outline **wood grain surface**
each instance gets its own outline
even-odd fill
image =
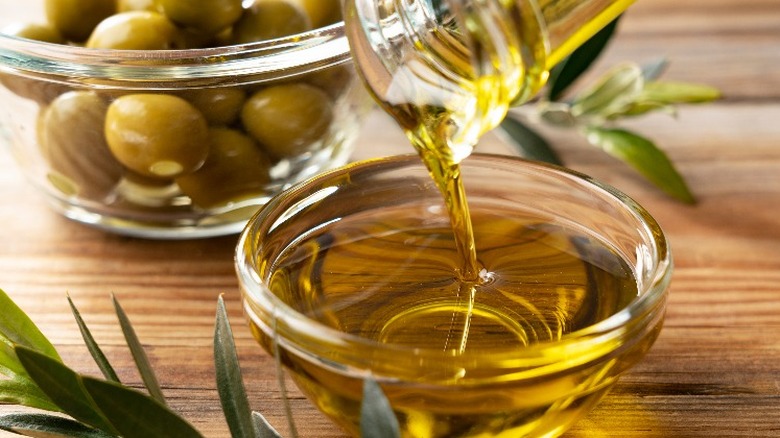
[[[722,90],[725,98],[711,105],[682,107],[676,118],[663,115],[645,116],[624,125],[655,140],[673,159],[700,201],[694,206],[679,204],[660,193],[623,164],[590,147],[574,132],[543,130],[569,166],[620,188],[641,203],[657,218],[672,243],[676,267],[664,331],[645,359],[627,374],[600,405],[568,433],[567,437],[780,437],[780,3],[776,0],[640,0],[625,16],[616,39],[594,71],[599,72],[622,60],[645,62],[665,56],[671,63],[665,79],[707,83]],[[110,293],[118,296],[145,346],[171,405],[208,437],[229,437],[215,387],[211,345],[217,296],[224,294],[231,317],[253,409],[264,412],[272,424],[287,433],[272,361],[254,342],[243,320],[232,262],[236,236],[194,241],[149,241],[108,234],[66,220],[49,209],[44,199],[24,181],[6,150],[0,158],[0,285],[40,326],[73,368],[86,373],[99,373],[82,342],[64,296],[69,293],[125,382],[141,387],[111,308]],[[411,152],[403,136],[384,115],[376,112],[367,121],[354,158]],[[296,392],[291,402],[302,437],[342,437],[341,433]],[[496,135],[488,135],[480,150],[513,153]],[[0,413],[15,411],[15,407],[0,407]]]

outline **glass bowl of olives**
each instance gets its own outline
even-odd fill
[[[182,239],[239,233],[257,208],[279,192],[297,182],[348,162],[362,118],[372,106],[353,70],[338,0],[47,0],[25,2],[23,6],[12,0],[0,0],[0,120],[8,134],[13,155],[30,181],[47,195],[55,208],[70,219],[122,234],[147,238]]]

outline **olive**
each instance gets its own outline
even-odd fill
[[[143,10],[152,11],[157,11],[156,4],[155,6],[154,0],[117,0],[117,12],[122,12]]]
[[[310,18],[313,28],[323,27],[338,22],[342,20],[342,12],[340,0],[290,0],[294,3],[301,7]]]
[[[48,82],[44,80],[33,79],[2,72],[0,72],[0,84],[18,96],[36,101],[41,104],[45,105],[49,103],[59,95],[69,90],[67,86],[60,84]],[[50,43],[60,44],[66,42],[56,29],[48,25],[34,24],[25,24],[23,25],[12,25],[3,29],[2,33],[4,34]]]
[[[122,176],[123,168],[111,153],[103,135],[103,130],[108,104],[94,92],[84,91],[71,91],[61,95],[42,111],[38,126],[38,137],[42,155],[50,167],[47,177],[54,186],[67,195],[77,195],[87,199],[100,200],[109,195]]]
[[[108,108],[105,125],[105,134],[111,151],[120,162],[130,169],[145,176],[163,178],[173,178],[197,170],[204,162],[209,151],[207,123],[203,115],[192,105],[180,97],[162,94],[132,94],[119,97]]]
[[[338,99],[352,83],[356,75],[352,64],[347,64],[328,67],[324,69],[305,75],[304,78],[305,82],[312,84],[325,91],[334,99]]]
[[[333,119],[333,105],[329,96],[317,87],[304,83],[289,83],[265,88],[253,94],[242,108],[241,118],[244,128],[275,158],[285,158],[298,155],[310,148],[326,134]]]
[[[46,0],[44,5],[48,22],[55,27],[66,39],[77,42],[83,42],[88,38],[97,24],[116,12],[116,0]]]
[[[238,116],[246,99],[246,94],[241,88],[235,87],[230,88],[222,88],[200,89],[189,91],[183,96],[189,101],[204,115],[209,124],[214,125],[229,125],[238,120]]]
[[[242,44],[272,39],[296,34],[311,29],[310,20],[300,8],[283,0],[261,0],[254,3],[245,10],[241,18],[235,25],[233,29],[233,43]]]
[[[181,48],[185,46],[184,39],[178,28],[165,16],[159,13],[150,11],[129,11],[115,14],[99,23],[86,43],[86,47],[91,48],[128,50],[160,50]]]
[[[47,24],[27,23],[29,24],[17,24],[11,25],[3,29],[1,33],[8,35],[44,42],[58,44],[63,44],[66,42],[57,29]]]
[[[183,193],[189,196],[196,205],[203,208],[222,206],[234,201],[259,196],[265,193],[265,187],[269,182],[270,160],[259,148],[253,139],[237,130],[215,126],[209,130],[211,149],[209,156],[204,165],[195,172],[177,178],[176,182]]]
[[[213,34],[228,28],[242,16],[242,0],[154,0],[158,9],[174,22],[185,27],[191,27],[207,33]]]

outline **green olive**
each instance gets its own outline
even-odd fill
[[[353,65],[347,64],[328,67],[324,69],[308,74],[304,78],[305,82],[312,84],[325,91],[334,99],[340,98],[353,82],[356,77]]]
[[[103,130],[108,104],[95,93],[87,91],[72,91],[61,95],[50,104],[41,114],[38,126],[38,137],[42,154],[50,167],[47,177],[54,186],[67,195],[76,195],[87,199],[100,200],[109,195],[122,176],[123,168],[111,153],[103,135]]]
[[[71,41],[82,42],[88,38],[97,24],[116,12],[116,0],[46,0],[44,5],[48,22],[57,29],[62,36]]]
[[[183,48],[185,44],[183,37],[178,28],[162,14],[149,11],[129,11],[113,15],[102,21],[95,29],[86,43],[86,47],[104,49],[137,50],[161,50]]]
[[[16,76],[10,73],[0,72],[0,84],[10,91],[18,96],[38,102],[39,104],[46,105],[62,93],[68,91],[68,87],[60,84],[47,82],[47,81],[28,78],[23,76]],[[55,28],[49,25],[35,24],[15,24],[4,28],[1,33],[8,35],[44,42],[58,44],[66,43],[64,39]]]
[[[143,10],[150,11],[157,11],[156,4],[155,6],[154,0],[117,0],[117,12],[122,12]]]
[[[238,116],[246,99],[246,94],[240,87],[234,87],[230,88],[221,88],[201,89],[189,91],[183,96],[189,101],[199,110],[202,112],[209,124],[214,125],[229,125],[238,120]]]
[[[105,125],[105,134],[111,151],[120,162],[130,169],[145,176],[163,178],[173,178],[197,170],[204,162],[209,151],[207,122],[202,114],[186,100],[172,95],[156,94],[132,94],[119,97],[108,108]]]
[[[272,39],[300,33],[311,29],[311,22],[300,8],[283,0],[260,0],[251,5],[244,13],[233,29],[233,43],[242,44]]]
[[[45,81],[47,80],[29,78],[22,76],[17,76],[10,73],[0,72],[0,85],[20,97],[32,100],[41,105],[47,105],[60,95],[72,89],[68,86],[60,83]]]
[[[342,20],[342,12],[340,0],[290,0],[294,3],[301,7],[310,18],[313,28],[317,28],[326,26],[338,22]]]
[[[323,91],[311,85],[303,83],[294,83],[268,87],[252,95],[242,109],[241,119],[244,127],[271,155],[277,158],[285,158],[298,155],[313,147],[317,141],[321,140],[328,131],[333,118],[333,105],[329,96]]]
[[[185,27],[191,27],[210,34],[217,33],[229,27],[240,18],[243,10],[241,0],[154,0],[158,9],[174,22]]]
[[[209,156],[204,165],[193,173],[175,179],[182,192],[190,197],[195,204],[203,208],[210,208],[249,198],[264,195],[266,186],[270,181],[270,160],[258,147],[255,141],[239,131],[226,128],[216,127],[209,130],[211,149]]]
[[[44,24],[29,23],[27,24],[14,24],[3,29],[1,33],[8,35],[44,42],[56,44],[63,44],[67,41],[60,35],[59,31],[50,25]]]

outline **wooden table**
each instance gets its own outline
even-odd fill
[[[659,193],[624,165],[586,145],[575,133],[545,130],[571,168],[586,172],[627,192],[647,208],[661,223],[673,246],[676,265],[666,325],[658,341],[642,363],[626,375],[599,407],[567,433],[569,437],[686,436],[780,436],[780,3],[776,0],[643,0],[626,15],[615,43],[597,68],[602,70],[620,60],[649,61],[665,55],[672,63],[665,78],[706,83],[721,88],[725,97],[716,104],[682,108],[677,119],[661,115],[640,118],[626,125],[654,139],[672,157],[700,201],[696,206],[685,206]],[[158,371],[158,377],[172,405],[208,437],[228,437],[215,389],[211,344],[217,296],[224,293],[233,323],[253,409],[264,412],[274,425],[286,430],[272,362],[256,345],[243,322],[232,261],[236,236],[196,241],[149,241],[116,236],[73,223],[53,213],[17,171],[8,154],[1,154],[0,167],[0,285],[25,309],[60,350],[66,362],[81,372],[99,374],[81,340],[64,296],[69,292],[126,383],[140,387],[108,297],[114,292],[123,304]],[[381,113],[369,118],[355,158],[410,151],[403,137]],[[292,403],[303,437],[339,437],[340,433],[296,393]],[[509,147],[490,135],[480,148],[511,153]]]

